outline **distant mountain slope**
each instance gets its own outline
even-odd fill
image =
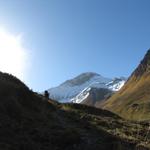
[[[147,135],[148,131],[149,124],[146,122],[141,123],[135,122],[130,122],[123,119],[117,115],[108,111],[104,110],[77,104],[61,104],[57,102],[53,101],[42,96],[29,90],[23,83],[16,78],[7,74],[0,73],[0,149],[3,150],[94,150],[140,150],[138,149],[146,150],[150,150],[149,146],[148,146],[150,139]]]
[[[148,50],[148,51],[144,58],[141,62],[139,66],[137,68],[132,74],[124,86],[119,92],[115,94],[103,104],[103,108],[107,109],[119,114],[124,117],[128,119],[142,120],[149,119],[150,119],[150,50]]]
[[[81,100],[81,104],[85,104],[91,106],[97,106],[97,103],[101,103],[102,100],[106,100],[107,99],[114,94],[114,92],[108,89],[102,88],[90,88],[92,89],[88,92],[88,96],[84,99],[83,100],[82,102]],[[80,99],[80,97],[76,97],[76,99]],[[83,94],[82,92],[81,95]],[[80,96],[79,94],[78,96]]]
[[[96,91],[99,92],[100,92],[100,89],[107,89],[107,95],[110,94],[112,94],[112,92],[118,91],[124,84],[126,80],[125,78],[119,78],[111,79],[103,77],[97,73],[87,72],[88,73],[84,73],[74,78],[75,79],[68,80],[59,86],[48,90],[50,94],[50,98],[54,99],[60,102],[67,102],[82,103],[87,101],[85,101],[88,97],[88,100],[90,95],[92,92],[94,88],[96,90],[92,95],[95,93],[95,98],[97,97],[98,98],[91,101],[101,100],[96,96],[97,95]],[[105,95],[102,96],[105,97]]]

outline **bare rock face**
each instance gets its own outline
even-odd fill
[[[142,75],[146,73],[150,73],[150,50],[148,50],[144,58],[140,63],[136,70],[135,70],[131,76],[133,76],[133,75],[137,77],[137,78],[142,76]]]

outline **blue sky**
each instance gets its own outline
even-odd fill
[[[59,84],[66,80],[84,72],[96,72],[104,76],[109,77],[129,76],[143,57],[146,52],[150,47],[150,8],[149,10],[150,0],[73,0],[4,0],[0,0],[0,25],[6,28],[10,32],[14,34],[21,33],[23,34],[24,42],[25,47],[30,50],[30,67],[28,71],[28,77],[24,79],[24,80],[29,87],[37,91],[40,91]]]

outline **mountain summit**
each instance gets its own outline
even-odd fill
[[[87,82],[92,78],[98,76],[98,77],[102,76],[96,73],[90,72],[85,72],[87,73],[83,73],[74,78],[75,79],[68,80],[61,85],[68,84],[69,84],[73,86],[84,84],[86,82]]]
[[[135,75],[137,77],[141,77],[143,74],[148,73],[150,72],[150,49],[149,49],[146,54],[144,58],[141,62],[137,68],[133,73],[132,75]]]
[[[130,77],[122,89],[118,92],[112,96],[112,97],[102,104],[103,106],[103,108],[107,109],[119,114],[124,117],[128,119],[140,120],[144,120],[149,118],[150,116],[150,74],[150,50],[148,50],[145,56],[139,65],[131,75]]]
[[[94,105],[97,100],[101,100],[105,99],[106,96],[108,96],[114,92],[119,90],[124,84],[125,82],[125,78],[118,78],[110,79],[102,76],[96,73],[90,72],[85,72],[87,73],[83,73],[72,79],[66,81],[59,86],[54,88],[49,89],[48,91],[50,95],[50,98],[54,99],[60,102],[67,102],[82,103],[87,104],[87,100],[89,105]],[[93,102],[94,100],[94,104]]]

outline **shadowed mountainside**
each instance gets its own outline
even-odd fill
[[[113,94],[115,93],[111,91],[111,90],[103,88],[98,88],[100,89],[96,88],[92,88],[89,92],[89,93],[88,97],[81,102],[81,104],[84,104],[90,106],[97,106],[98,103],[101,103],[102,99],[103,100],[109,99],[107,98],[109,97]]]
[[[77,104],[61,104],[52,100],[47,99],[41,95],[38,94],[31,91],[20,81],[11,75],[0,73],[0,141],[0,149],[5,150],[51,150],[49,149],[56,150],[107,150],[148,150],[150,140],[147,136],[149,125],[147,122],[135,122],[127,121],[121,118],[117,115],[108,111],[104,110]]]

